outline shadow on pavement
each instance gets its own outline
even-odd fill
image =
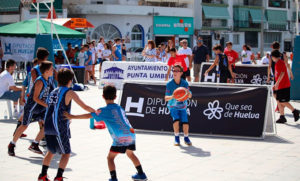
[[[1,124],[2,123],[15,124],[17,123],[17,120],[15,119],[0,119]]]
[[[188,154],[192,156],[199,157],[207,157],[211,156],[211,153],[206,151],[204,151],[200,148],[198,148],[194,146],[190,146],[186,147],[180,146],[180,148],[182,151],[182,153],[184,153]]]
[[[300,121],[299,119],[296,123],[298,122],[298,124],[291,124],[287,123],[284,125],[291,127],[300,129],[300,123],[299,125]],[[295,122],[294,121],[294,123],[295,123]]]
[[[15,156],[16,158],[27,161],[33,164],[40,165],[42,169],[43,156],[41,154],[40,157],[31,157],[27,158],[19,156]],[[50,168],[54,169],[58,169],[59,162],[61,157],[59,156],[61,155],[56,154],[53,158],[49,167]],[[73,170],[71,168],[67,168],[64,170],[68,172],[71,171]],[[76,153],[71,153],[71,157],[77,156],[76,155]],[[38,176],[39,172],[39,170],[37,174]]]
[[[279,136],[273,135],[275,136],[272,136],[266,135],[264,140],[261,140],[261,142],[277,143],[288,144],[294,144],[294,142],[292,142],[286,139]]]
[[[260,139],[252,138],[254,139],[248,138],[230,137],[224,137],[216,135],[211,136],[209,135],[203,135],[191,134],[188,136],[198,138],[212,139],[225,140],[248,141],[255,142],[266,142],[273,143],[290,144],[294,144],[294,143],[288,140],[276,135],[267,135],[266,134],[265,139]],[[173,133],[171,132],[165,132],[151,131],[139,130],[134,131],[139,134],[152,135],[169,136],[173,136]],[[300,128],[300,124],[299,126],[295,126],[298,128]]]

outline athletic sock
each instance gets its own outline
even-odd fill
[[[47,171],[49,167],[50,166],[43,165],[42,168],[41,176],[42,174],[42,176],[47,175]]]
[[[179,136],[179,133],[174,133],[175,136]]]
[[[138,172],[138,174],[143,174],[144,173],[141,165],[137,166],[136,168]]]
[[[58,167],[58,171],[56,177],[57,178],[62,177],[64,170],[65,169],[59,168]]]
[[[117,179],[116,171],[114,170],[112,171],[110,171],[111,179]]]
[[[35,140],[31,143],[38,144],[39,144],[39,142]]]
[[[15,145],[17,144],[13,141],[9,142],[14,145]]]
[[[19,126],[20,127],[22,123],[23,122],[19,121],[18,120],[16,128],[13,134],[14,136],[15,134],[15,133]]]
[[[188,134],[184,134],[184,137],[188,137],[189,135]]]

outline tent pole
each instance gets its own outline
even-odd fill
[[[53,40],[53,2],[51,2],[51,11],[50,9],[51,15],[51,36]]]
[[[62,50],[64,55],[65,55],[65,57],[70,68],[73,73],[75,74],[73,68],[72,68],[66,53],[62,44],[61,43],[61,42],[56,29],[54,25],[53,27],[54,31],[57,39]],[[74,75],[75,82],[78,83],[77,77],[75,76]]]
[[[41,33],[40,32],[39,27],[40,16],[39,11],[39,2],[37,2],[37,34]]]

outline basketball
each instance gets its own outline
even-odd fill
[[[181,102],[187,100],[189,96],[189,92],[186,88],[182,87],[177,88],[175,91],[174,89],[173,96],[176,100]]]

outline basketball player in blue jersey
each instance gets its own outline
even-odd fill
[[[48,105],[45,116],[45,136],[47,144],[48,151],[43,161],[42,171],[38,178],[38,181],[50,181],[47,177],[47,171],[53,157],[57,153],[62,155],[60,161],[58,171],[54,181],[64,181],[62,176],[65,168],[66,168],[70,155],[71,151],[70,142],[70,135],[69,120],[64,118],[63,113],[66,112],[70,113],[71,107],[71,101],[73,100],[80,106],[84,109],[89,112],[94,112],[95,110],[85,104],[79,97],[75,92],[70,89],[74,75],[69,69],[64,68],[58,71],[58,83],[59,87],[53,90],[50,94],[47,100],[47,105]]]
[[[39,123],[42,128],[39,132],[35,139],[32,143],[30,147],[28,148],[29,150],[39,154],[43,154],[43,153],[39,148],[39,141],[44,137],[43,121],[46,110],[47,105],[45,102],[50,92],[51,86],[49,77],[53,76],[53,69],[52,62],[46,61],[45,61],[41,63],[40,70],[43,76],[39,76],[34,83],[34,84],[31,91],[24,108],[24,113],[23,117],[22,124],[17,130],[14,135],[13,139],[10,143],[8,147],[8,154],[11,156],[15,156],[14,148],[17,141],[25,130],[26,130],[28,126],[33,118],[39,120]]]
[[[35,68],[38,65],[42,64],[40,63],[47,60],[49,55],[49,51],[47,49],[40,47],[37,50],[36,55],[36,59],[33,61],[35,61],[34,66]],[[37,72],[36,69],[32,68],[30,73],[28,73],[27,77],[25,77],[29,79],[25,82],[29,83],[29,85],[27,91],[28,91],[27,94],[29,94],[33,84],[35,82],[36,78],[40,76],[41,75],[39,70],[39,68]],[[21,124],[23,117],[24,109],[23,107],[20,111],[20,114],[21,112],[14,134],[18,128]],[[25,137],[27,135],[23,134],[22,133],[21,137]],[[25,94],[25,98],[27,97]]]
[[[87,114],[81,115],[71,115],[67,113],[64,115],[69,119],[82,119],[95,118],[97,122],[104,121],[113,140],[113,143],[110,149],[110,151],[107,157],[108,159],[108,165],[111,176],[111,180],[110,178],[109,181],[117,181],[116,170],[114,160],[116,156],[120,153],[126,153],[133,163],[136,168],[138,173],[132,176],[132,180],[138,180],[143,181],[148,180],[142,168],[141,164],[139,160],[133,152],[136,148],[135,143],[135,135],[134,130],[130,124],[126,116],[125,117],[125,112],[122,107],[114,103],[114,101],[116,98],[116,87],[108,85],[103,88],[103,98],[105,99],[107,106],[99,109],[94,113]]]
[[[181,123],[183,128],[184,136],[184,143],[190,146],[192,143],[189,138],[189,126],[187,110],[187,101],[178,101],[173,97],[173,93],[177,88],[182,87],[183,87],[189,90],[189,85],[188,82],[181,77],[183,73],[183,67],[180,65],[175,65],[172,70],[174,78],[168,82],[166,86],[165,101],[168,101],[168,105],[167,105],[170,111],[170,114],[173,120],[173,127],[175,138],[174,145],[179,147],[180,143],[179,130],[180,129],[179,124],[180,121]],[[189,91],[189,98],[191,98],[193,94]]]
[[[120,38],[116,38],[115,43],[115,44],[112,49],[112,53],[114,61],[122,61],[122,47],[121,40]]]

